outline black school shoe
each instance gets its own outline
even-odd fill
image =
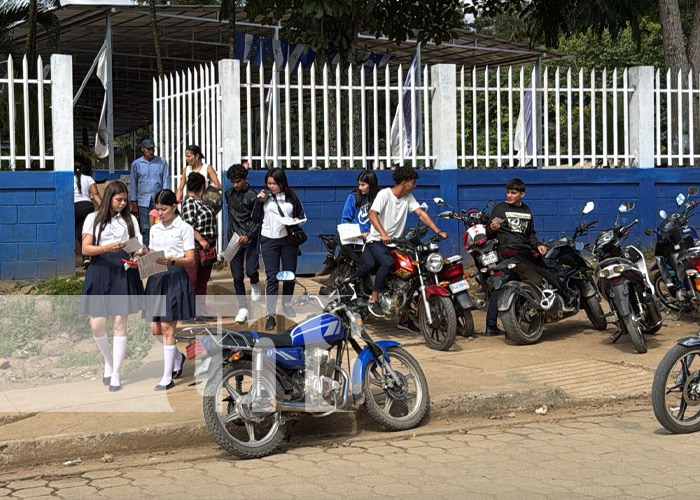
[[[187,359],[185,355],[181,353],[179,353],[181,357],[181,366],[179,370],[176,370],[172,372],[172,379],[177,379],[181,377],[183,372],[184,364]]]
[[[488,336],[497,336],[504,335],[505,331],[501,330],[496,326],[492,326],[494,327],[487,327],[486,330],[485,335]]]
[[[154,391],[165,391],[170,389],[174,387],[174,381],[170,380],[172,381],[168,384],[166,385],[157,385],[154,387]]]
[[[421,334],[423,332],[417,326],[414,322],[409,319],[410,320],[408,320],[404,322],[399,321],[397,325],[397,328],[401,330],[409,331],[409,332],[417,334]]]
[[[265,330],[273,330],[276,326],[275,316],[269,315],[267,318],[265,325]]]

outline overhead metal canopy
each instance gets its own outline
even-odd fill
[[[122,135],[152,122],[152,83],[157,71],[148,6],[128,5],[129,0],[115,0],[104,2],[64,1],[64,7],[54,11],[61,24],[60,47],[52,51],[45,35],[38,32],[37,52],[47,58],[53,52],[73,55],[76,92],[83,78],[88,72],[105,40],[106,13],[111,11],[114,118],[114,134]],[[228,23],[217,20],[219,6],[180,6],[157,6],[158,24],[164,69],[166,73],[193,67],[228,57]],[[474,34],[464,30],[455,30],[456,38],[440,45],[428,43],[420,45],[422,64],[452,63],[470,68],[488,65],[521,65],[539,60],[550,61],[566,57],[555,53],[544,53],[519,44]],[[77,127],[81,120],[94,125],[98,122],[105,90],[99,80],[93,76],[88,82],[76,106],[75,113]],[[398,46],[386,39],[360,34],[359,49],[376,53],[390,53],[394,55],[391,64],[410,64],[417,45],[415,41],[407,41]],[[249,22],[243,12],[237,14],[237,31],[274,39],[279,26],[268,26]],[[21,41],[25,38],[25,25],[19,25],[14,30],[14,38]]]

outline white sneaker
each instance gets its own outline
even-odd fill
[[[239,323],[243,323],[247,320],[248,316],[248,310],[245,308],[241,308],[235,318],[235,321]]]
[[[251,299],[253,302],[257,302],[261,300],[261,297],[260,284],[258,283],[254,284],[251,284]]]

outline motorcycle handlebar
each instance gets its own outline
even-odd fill
[[[620,234],[624,234],[628,232],[632,227],[638,223],[639,223],[639,219],[636,219],[621,228],[620,229]]]

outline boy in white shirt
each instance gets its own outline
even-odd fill
[[[392,177],[395,184],[392,188],[385,188],[378,193],[369,212],[369,218],[372,225],[365,249],[362,255],[364,266],[360,267],[347,281],[353,281],[363,278],[377,266],[373,290],[369,300],[368,309],[371,314],[376,317],[383,317],[383,312],[377,301],[379,294],[384,288],[388,275],[393,264],[393,259],[386,245],[390,243],[393,239],[402,235],[409,212],[415,213],[424,224],[444,238],[448,237],[447,233],[439,229],[426,212],[422,210],[412,194],[419,174],[410,166],[395,168]],[[403,309],[398,328],[420,334],[420,330],[408,317],[408,311]]]

